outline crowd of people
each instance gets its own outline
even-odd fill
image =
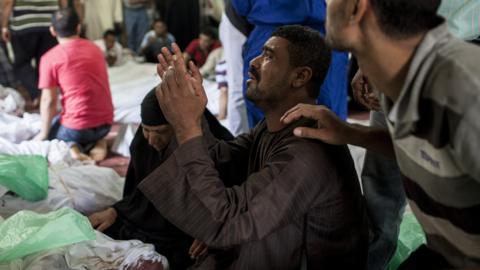
[[[42,125],[36,140],[58,139],[68,142],[73,158],[103,160],[107,153],[106,137],[113,124],[113,107],[106,68],[124,64],[128,54],[155,64],[161,83],[145,96],[141,105],[141,123],[130,146],[131,155],[122,200],[103,210],[88,216],[91,225],[114,239],[124,240],[137,239],[155,246],[156,251],[167,258],[172,269],[386,269],[396,249],[400,225],[407,204],[420,224],[427,241],[408,256],[398,269],[476,269],[480,267],[480,222],[477,217],[480,201],[480,159],[475,154],[480,144],[480,123],[476,118],[480,111],[480,3],[475,0],[328,0],[324,1],[258,0],[194,1],[108,0],[2,0],[2,40],[12,46],[13,57],[8,58],[8,50],[0,50],[0,84],[14,88],[33,101],[38,99]],[[370,112],[370,126],[348,123],[347,86],[350,82],[354,100]],[[220,94],[218,115],[208,111],[204,80],[215,80]],[[360,180],[347,145],[355,145],[367,149]],[[352,81],[348,82],[349,62],[354,60],[359,64]]]

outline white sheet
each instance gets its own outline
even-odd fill
[[[34,114],[24,113],[23,118],[11,115],[4,112],[0,112],[0,138],[3,138],[11,142],[18,143],[32,138],[40,132],[41,127],[40,114]]]
[[[49,169],[49,174],[50,180],[48,197],[44,200],[37,202],[28,202],[18,197],[7,194],[0,197],[0,215],[6,218],[21,210],[26,209],[41,213],[44,213],[64,207],[70,207],[86,215],[105,209],[122,198],[124,179],[117,174],[113,169],[101,167],[87,163],[84,163],[71,159],[68,146],[63,142],[58,140],[41,142],[29,141],[23,142],[20,144],[13,144],[3,139],[0,139],[0,153],[11,154],[34,154],[41,155],[47,158],[50,164]]]
[[[149,244],[145,244],[138,240],[122,241],[117,241],[110,238],[102,233],[97,231],[96,233],[97,239],[92,241],[87,241],[59,248],[30,255],[23,258],[0,264],[0,270],[31,270],[54,269],[72,269],[76,270],[93,269],[131,269],[136,266],[140,260],[159,262],[163,265],[164,269],[168,269],[168,262],[166,258],[155,252],[153,245]]]
[[[145,95],[161,81],[156,72],[156,65],[151,63],[137,63],[132,60],[128,60],[124,65],[111,67],[108,70],[111,91],[114,108],[114,121],[120,125],[119,131],[111,150],[116,153],[129,157],[129,147],[138,126],[141,122],[140,111],[140,105]],[[217,88],[217,84],[213,81],[208,80],[204,80],[204,87],[207,93],[208,101],[207,107],[214,115],[218,113],[219,109],[219,97],[220,93]],[[220,122],[225,126],[229,120],[224,120]]]
[[[24,112],[25,102],[24,98],[14,89],[6,87],[0,85],[0,111],[12,114],[20,115]]]
[[[128,59],[122,66],[109,67],[108,72],[110,86],[114,108],[114,121],[118,123],[135,123],[137,124],[141,122],[140,115],[140,104],[146,94],[154,87],[159,84],[160,80],[156,72],[156,65],[151,63],[144,63],[140,64]]]
[[[140,112],[140,105],[145,95],[152,89],[160,83],[161,81],[156,72],[156,65],[151,63],[137,63],[129,59],[124,65],[109,68],[108,73],[114,108],[114,122],[127,124],[132,123],[137,124],[141,123]],[[217,85],[214,81],[204,80],[204,85],[209,101],[206,107],[214,114],[218,114],[218,109],[219,92],[217,89]]]

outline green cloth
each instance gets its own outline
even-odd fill
[[[396,270],[403,261],[408,258],[409,255],[421,245],[425,243],[426,241],[424,233],[420,225],[412,212],[407,212],[404,216],[400,229],[398,240],[397,248],[395,253],[388,266],[387,270]]]
[[[46,214],[38,214],[27,210],[21,211],[14,215],[4,221],[0,221],[0,263],[23,257],[27,255],[80,242],[87,240],[93,240],[97,237],[87,217],[84,216],[74,210],[67,208],[62,209]]]
[[[449,29],[453,34],[462,39],[467,40],[472,40],[476,39],[480,37],[480,0],[442,0],[441,6],[439,8],[438,13],[447,19]]]

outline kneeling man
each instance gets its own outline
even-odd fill
[[[179,47],[174,45],[175,57],[164,49],[164,58],[160,57],[159,73],[163,78],[161,85],[157,87],[157,94],[161,108],[174,130],[179,146],[168,159],[139,184],[139,188],[153,204],[160,213],[186,233],[214,248],[229,248],[235,250],[233,258],[228,264],[215,265],[219,269],[300,269],[304,257],[308,269],[363,269],[366,261],[367,233],[365,209],[353,163],[346,146],[334,146],[293,136],[293,129],[301,125],[315,126],[315,122],[304,119],[289,125],[282,124],[280,117],[299,102],[313,104],[329,67],[330,51],[319,33],[303,26],[285,26],[279,28],[265,44],[262,53],[250,63],[250,77],[246,96],[265,112],[265,118],[250,133],[242,135],[229,142],[220,141],[201,129],[201,119],[207,101],[198,70],[193,63],[189,63],[190,73],[186,69]],[[238,185],[227,187],[217,168],[229,163],[237,175],[243,176],[243,181]]]
[[[109,132],[113,119],[113,105],[109,85],[106,64],[102,52],[93,42],[80,38],[80,19],[73,9],[65,8],[54,13],[50,30],[53,36],[57,38],[59,44],[50,50],[41,58],[39,72],[39,87],[42,91],[40,106],[40,110],[42,121],[41,133],[36,138],[37,140],[56,139],[65,141],[72,146],[72,157],[79,159],[89,158],[84,154],[89,154],[95,160],[103,160],[107,154],[106,141],[102,140]],[[61,113],[57,116],[57,106],[58,92],[60,92],[62,109]]]

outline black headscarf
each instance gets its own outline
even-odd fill
[[[141,104],[141,119],[143,124],[150,126],[156,126],[168,124],[168,123],[158,103],[158,100],[155,93],[155,88],[148,92],[144,98]]]

